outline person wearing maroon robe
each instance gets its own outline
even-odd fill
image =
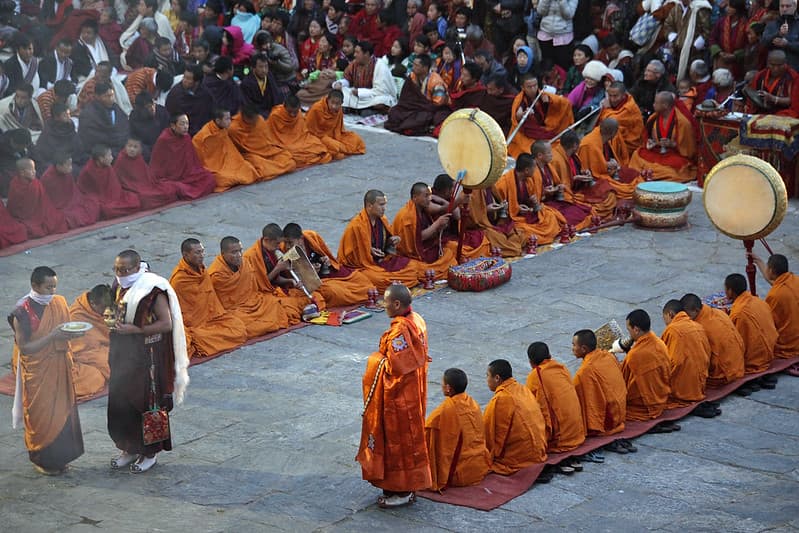
[[[12,245],[21,243],[27,240],[27,232],[26,227],[15,219],[8,211],[1,201],[0,204],[0,249],[8,247]]]
[[[11,215],[18,220],[26,227],[29,238],[38,238],[65,232],[69,229],[66,220],[62,212],[55,208],[50,201],[43,185],[36,175],[35,163],[31,159],[23,158],[17,161],[17,175],[12,178],[9,188],[8,201],[8,209]]]
[[[77,184],[82,193],[96,200],[100,204],[102,219],[110,219],[130,214],[140,210],[141,204],[136,193],[124,190],[120,181],[112,165],[113,157],[111,149],[103,145],[95,145],[92,149],[92,157],[87,163],[78,177]]]
[[[189,127],[189,120],[186,114],[172,115],[169,128],[164,129],[153,147],[150,164],[150,170],[157,181],[172,181],[178,184],[178,196],[182,199],[195,199],[211,194],[216,186],[216,181],[213,174],[202,166],[192,143],[192,138],[188,135]]]
[[[52,204],[63,213],[70,229],[92,225],[100,219],[100,206],[97,201],[82,194],[76,184],[72,173],[73,163],[69,154],[61,153],[54,157],[55,164],[50,166],[41,177],[41,181]]]
[[[114,165],[114,169],[124,189],[135,193],[141,202],[142,209],[150,209],[177,201],[180,188],[178,182],[163,180],[157,180],[152,174],[142,155],[142,140],[131,137],[118,155]]]
[[[565,201],[564,196],[565,186],[559,183],[551,164],[553,159],[552,145],[547,141],[539,140],[533,143],[531,150],[537,166],[537,172],[541,175],[542,197],[544,204],[557,210],[562,214],[570,226],[579,227],[586,224],[592,212],[591,207]]]

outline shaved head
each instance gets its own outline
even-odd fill
[[[619,126],[618,121],[614,118],[605,118],[600,124],[600,134],[603,136],[613,138],[618,132]]]
[[[399,284],[391,284],[386,290],[384,294],[384,299],[391,299],[400,303],[401,306],[406,310],[409,308],[412,302],[412,297],[410,291],[406,286]]]

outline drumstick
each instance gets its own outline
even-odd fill
[[[772,250],[766,241],[765,238],[761,238],[760,241],[766,249],[769,254],[770,255],[774,255],[773,251]]]
[[[554,143],[563,135],[568,131],[573,129],[592,116],[602,109],[602,108],[598,106],[581,119],[575,122],[566,128],[553,138],[549,140],[550,143]]]
[[[533,102],[528,108],[512,133],[511,133],[506,142],[506,146],[510,144],[515,136],[534,108],[538,100],[542,95],[544,91],[540,90],[537,95]]]

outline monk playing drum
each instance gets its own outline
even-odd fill
[[[743,338],[744,346],[745,374],[762,372],[768,369],[774,356],[774,351],[779,335],[776,329],[771,309],[766,302],[751,294],[747,289],[748,285],[745,277],[740,274],[730,274],[725,279],[724,285],[727,298],[733,302],[730,313],[730,318]]]
[[[528,108],[535,103],[534,108],[508,146],[508,154],[517,159],[520,154],[527,153],[532,142],[539,139],[549,140],[573,123],[572,105],[567,98],[546,92],[542,92],[536,102],[541,87],[539,79],[527,73],[522,79],[521,85],[522,89],[513,101],[511,113],[511,131],[515,130]]]
[[[470,201],[469,195],[460,190],[453,196],[455,181],[447,174],[438,174],[431,189],[432,195],[430,204],[427,210],[434,220],[443,215],[448,213],[452,214],[449,225],[444,231],[442,235],[445,241],[457,241],[459,236],[459,226],[462,215],[461,207]],[[464,261],[490,255],[490,242],[482,230],[467,225],[463,232],[463,238],[462,255]],[[479,193],[479,191],[474,191],[470,193]]]
[[[788,259],[783,255],[779,254],[771,255],[766,263],[760,258],[752,253],[752,257],[766,281],[770,283],[771,287],[765,299],[771,309],[778,336],[774,351],[775,358],[791,358],[799,356],[799,277],[789,271]]]

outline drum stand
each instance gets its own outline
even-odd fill
[[[757,297],[756,286],[756,267],[752,258],[751,255],[755,241],[753,240],[742,240],[747,254],[747,261],[746,272],[749,284],[751,294]],[[773,251],[763,237],[760,241],[766,249],[769,255],[773,255]]]

